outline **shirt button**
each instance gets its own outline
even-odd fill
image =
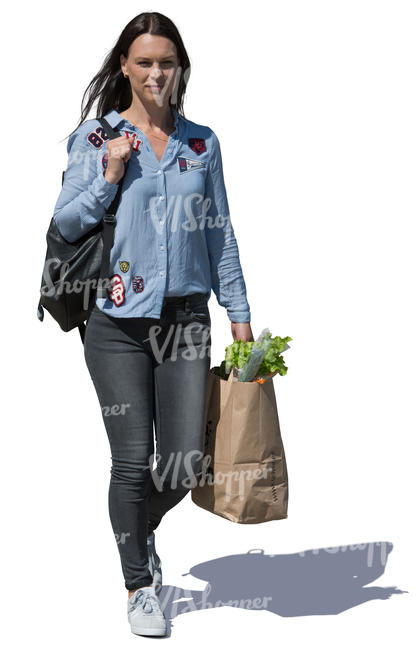
[[[160,275],[162,276],[163,275],[163,271],[160,271]]]
[[[162,175],[162,171],[160,168],[157,173],[160,175],[161,173]]]
[[[164,246],[162,245],[160,245],[160,249],[163,250],[164,248]]]
[[[164,196],[162,195],[160,195],[160,200],[163,200],[164,198]]]
[[[163,220],[159,220],[159,223],[162,224],[163,222]]]

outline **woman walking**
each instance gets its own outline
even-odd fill
[[[189,60],[179,32],[171,20],[156,11],[137,15],[125,28],[88,89],[88,101],[67,146],[69,158],[62,189],[54,209],[54,219],[62,235],[72,243],[99,223],[115,196],[121,179],[123,183],[110,259],[110,284],[104,297],[97,296],[88,319],[84,343],[85,360],[99,400],[110,445],[112,462],[109,490],[109,513],[118,548],[128,597],[128,618],[134,634],[165,635],[166,624],[158,596],[162,586],[161,564],[154,545],[154,532],[165,513],[182,500],[199,474],[204,445],[206,384],[210,366],[211,322],[208,306],[212,288],[220,305],[226,307],[233,339],[253,340],[249,308],[236,239],[230,220],[219,141],[210,128],[188,120],[181,112],[190,66]],[[84,120],[97,99],[97,116],[103,116],[121,136],[110,139],[96,118]],[[154,449],[154,429],[156,434],[156,469],[153,469]]]

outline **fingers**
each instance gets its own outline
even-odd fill
[[[129,161],[133,147],[136,134],[132,134],[128,139],[127,136],[121,136],[108,141],[107,145],[109,157],[114,158],[120,159],[125,162]]]

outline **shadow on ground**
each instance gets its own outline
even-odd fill
[[[168,620],[172,620],[178,615],[202,609],[227,606],[253,610],[266,610],[283,617],[337,614],[371,600],[380,599],[385,600],[396,594],[408,593],[393,586],[367,586],[384,574],[388,556],[394,545],[389,542],[370,542],[343,546],[307,550],[292,554],[266,555],[263,549],[252,549],[246,553],[221,557],[193,566],[187,574],[208,582],[204,591],[188,590],[171,585],[163,585],[159,598]]]

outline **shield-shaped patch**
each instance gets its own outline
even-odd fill
[[[193,151],[199,155],[205,151],[206,151],[206,147],[205,140],[201,138],[189,138],[189,146]]]

